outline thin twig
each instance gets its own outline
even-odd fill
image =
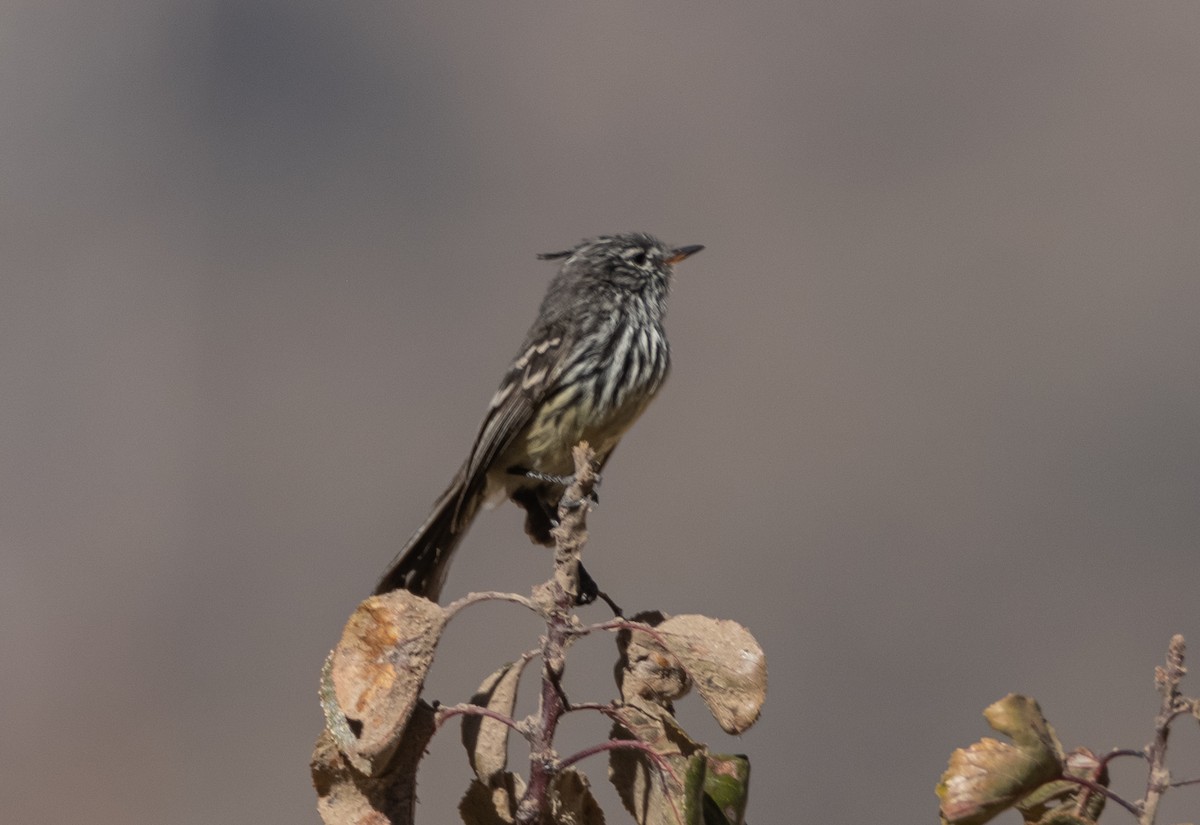
[[[1165,667],[1156,668],[1155,681],[1162,698],[1160,710],[1155,719],[1155,736],[1146,751],[1149,766],[1146,795],[1140,806],[1139,825],[1153,825],[1162,794],[1170,785],[1170,775],[1165,763],[1170,725],[1182,701],[1179,686],[1186,671],[1184,664],[1185,643],[1183,636],[1176,634],[1170,641],[1167,653]]]
[[[658,769],[658,778],[664,789],[664,796],[671,807],[677,822],[683,823],[683,817],[676,804],[674,797],[666,786],[668,775],[678,788],[683,788],[684,784],[664,756],[648,744],[637,740],[620,739],[607,741],[582,750],[562,761],[559,768],[566,768],[581,760],[603,752],[621,749],[629,749],[640,750],[650,756]]]
[[[1098,767],[1099,771],[1103,771],[1111,760],[1118,757],[1123,757],[1127,756],[1145,759],[1146,755],[1144,751],[1139,749],[1126,748],[1124,749],[1114,749],[1102,757],[1098,761]]]
[[[1123,807],[1136,817],[1140,816],[1142,812],[1136,804],[1129,802],[1099,783],[1080,777],[1063,774],[1059,779],[1080,785],[1092,792],[1099,793]]]
[[[621,618],[618,618],[576,629],[575,634],[584,635],[597,631],[626,630],[645,633],[663,645],[667,644],[663,633],[650,625]]]
[[[487,717],[502,723],[528,739],[529,735],[520,722],[510,717],[482,706],[465,703],[451,706],[439,706],[436,711],[436,725],[439,730],[449,719],[462,715],[473,715]]]
[[[1114,749],[1097,760],[1097,764],[1091,775],[1092,782],[1099,783],[1107,768],[1109,762],[1115,758],[1125,756],[1135,756],[1145,759],[1145,751],[1134,749]],[[1091,787],[1085,787],[1079,796],[1075,809],[1076,814],[1082,816],[1086,811],[1092,792]]]
[[[448,604],[444,609],[449,619],[462,609],[473,604],[484,601],[506,601],[521,605],[542,616],[544,612],[529,598],[512,593],[507,593],[495,591],[483,591],[470,593]]]
[[[1181,704],[1174,709],[1171,713],[1168,721],[1173,722],[1176,717],[1183,716],[1190,716],[1194,714],[1195,710],[1193,706],[1192,700],[1180,699]]]
[[[650,755],[659,769],[666,774],[678,785],[682,787],[681,780],[662,754],[658,753],[651,745],[634,739],[619,739],[602,742],[584,749],[562,760],[559,767],[566,768],[586,758],[603,752],[621,749],[631,749],[640,750]]]
[[[587,710],[596,711],[616,721],[620,721],[620,714],[617,708],[611,704],[588,702],[586,703],[574,703],[566,708],[566,712],[572,712],[582,710]]]

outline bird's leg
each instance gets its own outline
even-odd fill
[[[575,474],[565,475],[554,475],[531,470],[525,470],[520,473],[526,478],[550,484],[566,489],[575,483],[576,478]],[[599,504],[598,496],[594,489],[586,499],[593,504]],[[573,510],[582,503],[578,501],[567,501],[566,505]],[[601,478],[597,475],[593,486],[599,486]]]
[[[567,489],[575,482],[575,475],[556,475],[514,466],[507,471],[511,474],[521,476],[528,479]],[[566,500],[561,502],[570,509],[577,509],[584,502],[573,500]],[[587,498],[588,502],[594,506],[599,504],[598,494],[593,489]],[[594,486],[599,486],[601,479],[598,473],[595,479]]]
[[[532,480],[540,481],[558,486],[565,487],[573,483],[575,479],[575,475],[556,475],[519,467],[510,469],[510,473],[521,475]]]

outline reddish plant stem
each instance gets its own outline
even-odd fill
[[[445,722],[454,717],[461,715],[475,715],[490,718],[502,723],[526,739],[530,739],[530,734],[523,725],[510,717],[479,705],[464,704],[454,706],[440,707],[436,709],[437,728],[440,729]]]
[[[589,501],[595,482],[594,453],[585,442],[574,449],[575,471],[574,481],[564,493],[558,509],[559,526],[552,531],[556,541],[555,556],[555,573],[548,585],[547,633],[542,637],[542,685],[538,718],[530,733],[531,750],[529,783],[517,809],[515,821],[521,825],[536,825],[545,821],[551,784],[562,767],[553,748],[553,742],[559,720],[567,709],[566,699],[560,684],[565,667],[565,651],[577,635],[578,626],[573,611],[579,588],[579,560],[581,548],[586,541],[586,516],[590,508]]]
[[[620,749],[631,749],[640,750],[649,755],[660,770],[678,784],[683,784],[678,776],[664,757],[649,744],[634,739],[622,740],[610,740],[586,748],[562,760],[560,767],[564,768],[591,756],[604,752]]]
[[[1115,749],[1098,759],[1096,768],[1092,772],[1091,780],[1099,785],[1109,762],[1115,758],[1123,756],[1134,756],[1145,758],[1145,754],[1142,750],[1130,749]],[[1084,814],[1093,792],[1090,786],[1086,786],[1081,794],[1075,807],[1076,813],[1080,815]],[[1131,809],[1135,815],[1139,815],[1140,811]]]
[[[558,723],[565,710],[565,704],[560,685],[563,668],[562,650],[566,639],[555,611],[550,620],[543,650],[543,673],[540,703],[540,719],[531,734],[530,775],[529,785],[519,805],[516,822],[532,824],[540,822],[545,810],[550,783],[558,768],[553,742]]]
[[[1081,785],[1089,791],[1101,794],[1119,805],[1123,807],[1135,816],[1140,816],[1141,811],[1137,805],[1129,802],[1102,785],[1089,779],[1067,775],[1060,776],[1061,780]]]
[[[1102,773],[1112,759],[1119,757],[1130,756],[1135,756],[1144,759],[1145,755],[1144,750],[1126,748],[1122,749],[1114,749],[1099,759],[1099,764],[1095,773],[1098,775]]]
[[[563,760],[560,767],[564,768],[598,753],[621,749],[640,750],[651,758],[658,770],[657,778],[666,789],[668,776],[679,787],[683,787],[683,782],[663,755],[648,744],[637,740],[610,740],[585,749]],[[664,796],[670,805],[676,821],[682,824],[684,820],[671,794],[667,792]]]

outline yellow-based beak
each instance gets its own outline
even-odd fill
[[[670,256],[665,259],[665,263],[672,265],[677,263],[704,249],[704,245],[690,245],[673,249]]]

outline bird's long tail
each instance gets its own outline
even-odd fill
[[[465,535],[480,504],[480,492],[473,490],[464,491],[465,480],[461,474],[437,501],[431,514],[412,536],[377,584],[373,594],[378,595],[400,589],[437,601],[445,581],[452,555]]]

